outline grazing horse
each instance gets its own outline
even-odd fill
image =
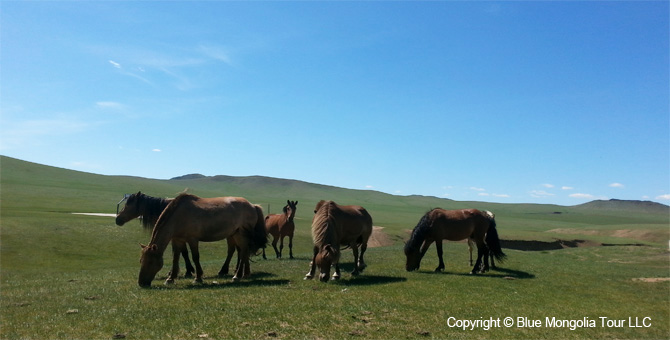
[[[173,200],[153,197],[139,192],[127,197],[125,206],[118,214],[116,218],[116,225],[121,226],[131,220],[142,216],[141,220],[141,224],[144,229],[152,229],[156,223],[160,215],[168,204]],[[235,246],[233,238],[228,238],[228,251],[226,259],[219,273],[220,277],[228,274],[230,262],[235,251]],[[185,246],[181,251],[181,254],[184,259],[186,270],[185,277],[189,278],[193,277],[194,269],[189,258],[188,250]]]
[[[335,272],[332,277],[335,281],[340,278],[340,272],[339,263],[341,246],[352,248],[354,259],[354,269],[351,275],[355,276],[365,269],[366,265],[364,261],[363,256],[367,248],[367,244],[372,232],[372,219],[368,212],[361,206],[341,206],[332,201],[325,201],[321,200],[316,206],[312,224],[312,236],[314,244],[312,261],[310,265],[310,271],[306,274],[305,279],[312,279],[315,273],[316,266],[319,266],[320,273],[319,280],[326,283],[329,279],[331,266],[335,265]]]
[[[292,251],[295,226],[294,219],[297,207],[298,201],[294,201],[287,200],[287,204],[283,209],[283,214],[272,214],[265,217],[265,222],[267,233],[273,236],[272,245],[276,253],[276,258],[281,258],[284,246],[283,243],[284,237],[289,236],[289,251],[290,259],[294,259]],[[263,249],[263,258],[266,259],[265,249]],[[278,250],[277,245],[278,240],[280,242],[280,246]]]
[[[418,269],[421,261],[432,242],[436,243],[439,264],[435,271],[442,271],[445,267],[443,259],[442,240],[459,241],[467,238],[473,240],[477,246],[478,256],[471,273],[485,272],[489,270],[488,257],[489,253],[502,263],[506,255],[502,251],[493,214],[487,211],[480,211],[475,209],[447,210],[436,208],[426,213],[420,220],[413,230],[410,238],[407,242],[404,249],[406,257],[406,271],[412,271]],[[482,266],[482,256],[484,260]]]
[[[141,245],[142,249],[140,262],[141,266],[137,283],[142,287],[148,287],[163,265],[163,254],[171,240],[173,247],[173,266],[165,284],[173,283],[178,273],[179,268],[178,263],[180,250],[188,243],[192,251],[192,255],[196,270],[196,277],[195,282],[202,282],[203,271],[199,259],[198,243],[218,241],[232,237],[238,250],[239,258],[238,266],[232,280],[237,282],[240,278],[249,276],[249,255],[265,247],[267,240],[262,207],[249,203],[245,198],[233,197],[201,198],[194,195],[182,193],[169,203],[159,218],[154,227],[149,245]]]

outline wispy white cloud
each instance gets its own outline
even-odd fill
[[[620,183],[616,182],[615,183],[611,183],[609,186],[609,187],[616,188],[624,188],[624,185]]]
[[[658,196],[655,198],[658,200],[670,200],[670,194],[666,194]]]
[[[112,60],[109,60],[109,63],[114,67],[118,69],[121,69],[122,68],[120,64]]]
[[[468,189],[475,191],[487,191],[483,188],[475,187],[471,187]]]
[[[489,193],[481,192],[477,194],[480,196],[490,196],[490,195]]]
[[[548,188],[552,188],[556,187],[552,184],[544,183],[546,184],[542,184],[543,187]]]
[[[214,60],[224,62],[225,64],[232,65],[232,60],[231,62],[230,54],[227,49],[221,46],[210,44],[202,44],[198,46],[197,50],[205,56]]]
[[[492,194],[492,196],[502,198],[507,198],[511,197],[510,195],[506,194],[494,194],[496,193]]]
[[[547,192],[543,190],[533,190],[529,192],[532,197],[539,198],[555,196],[555,194]]]
[[[365,188],[368,189],[372,189],[375,187],[371,185],[365,185]]]
[[[561,189],[564,190],[574,190],[574,188],[569,186],[562,186]]]
[[[587,199],[591,199],[595,198],[595,196],[590,194],[582,193],[577,193],[573,194],[570,194],[569,197],[576,198]]]
[[[151,150],[153,151],[151,152],[162,152],[162,150],[157,148],[155,148]]]

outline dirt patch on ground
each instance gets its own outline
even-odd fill
[[[670,278],[634,278],[633,281],[643,282],[652,283],[668,281],[670,281]]]
[[[377,226],[373,226],[373,230],[370,238],[368,242],[368,247],[378,247],[389,246],[393,244],[393,240],[383,231],[384,227]]]
[[[102,213],[73,213],[71,214],[80,215],[94,216],[107,217],[116,217],[116,214]]]
[[[657,242],[669,239],[670,237],[670,232],[657,230],[638,230],[630,229],[608,230],[570,229],[572,228],[559,228],[546,231],[549,233],[580,235],[591,235],[606,236],[632,239],[650,242]]]

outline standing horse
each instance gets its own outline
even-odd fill
[[[367,248],[367,244],[372,232],[372,219],[368,212],[361,206],[341,206],[332,201],[322,201],[316,205],[312,226],[312,236],[314,244],[312,261],[310,265],[310,271],[306,274],[305,279],[312,279],[315,273],[316,266],[319,266],[320,273],[319,280],[326,283],[329,279],[331,266],[335,265],[335,272],[332,277],[335,281],[340,278],[340,272],[339,263],[341,246],[352,248],[354,259],[354,269],[351,275],[355,276],[365,269],[366,265],[364,261],[363,256]]]
[[[196,277],[195,282],[202,282],[203,271],[199,259],[198,243],[218,241],[232,237],[238,250],[239,258],[238,266],[232,280],[237,281],[241,278],[250,275],[249,256],[265,246],[267,242],[263,213],[261,207],[253,205],[243,198],[235,197],[201,198],[194,195],[182,193],[169,203],[161,215],[154,227],[149,245],[142,245],[140,273],[138,279],[138,284],[143,287],[148,287],[163,265],[163,254],[171,240],[173,247],[173,264],[171,272],[167,279],[166,284],[173,283],[178,273],[179,268],[178,263],[180,250],[188,243],[192,251],[192,255],[196,270]]]
[[[287,200],[287,204],[283,209],[283,214],[272,214],[265,217],[265,222],[267,233],[273,236],[272,245],[276,253],[276,258],[281,258],[284,246],[283,243],[284,237],[289,236],[289,251],[290,259],[294,259],[292,251],[294,231],[295,229],[294,219],[297,207],[298,201],[295,202]],[[276,245],[279,240],[280,244],[280,248],[278,250]],[[265,249],[263,249],[263,258],[266,259]]]
[[[492,254],[498,261],[502,262],[506,256],[502,251],[493,214],[487,211],[483,212],[475,209],[453,210],[447,210],[436,208],[426,213],[421,219],[412,232],[411,236],[405,246],[404,251],[407,259],[406,264],[406,271],[412,271],[418,269],[421,261],[432,242],[436,243],[439,264],[435,271],[442,271],[445,267],[443,259],[442,240],[459,241],[468,238],[473,240],[477,244],[478,254],[476,262],[471,272],[472,274],[488,271],[488,255]],[[482,257],[484,257],[484,261],[482,269]]]
[[[131,220],[142,216],[141,220],[141,224],[144,229],[152,229],[156,223],[160,215],[168,204],[173,200],[154,197],[144,194],[140,192],[131,195],[127,198],[125,206],[118,214],[116,218],[116,225],[121,226]],[[228,238],[228,251],[226,259],[219,273],[220,277],[228,274],[230,262],[235,251],[235,246],[233,238]],[[189,258],[188,250],[185,246],[181,251],[181,255],[184,258],[186,270],[185,277],[189,278],[193,277],[194,269]]]

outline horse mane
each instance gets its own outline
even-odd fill
[[[430,231],[432,224],[432,220],[431,213],[436,209],[432,209],[425,213],[413,230],[410,237],[405,246],[405,251],[413,250],[418,250],[421,245],[425,240],[427,236]]]
[[[168,204],[160,215],[153,228],[151,240],[150,244],[155,240],[158,232],[167,222],[173,214],[182,201],[187,201],[196,200],[200,198],[198,196],[186,193],[181,193],[171,201]]]
[[[315,246],[320,248],[322,246],[326,244],[331,244],[335,249],[339,249],[339,241],[336,235],[335,220],[334,214],[337,207],[335,203],[331,201],[322,202],[324,203],[319,202],[320,205],[315,214],[312,225],[312,236]]]
[[[166,208],[170,201],[169,199],[166,199],[154,197],[142,194],[137,198],[143,202],[145,202],[141,213],[142,215],[141,224],[144,229],[149,229],[153,228],[164,209]]]

